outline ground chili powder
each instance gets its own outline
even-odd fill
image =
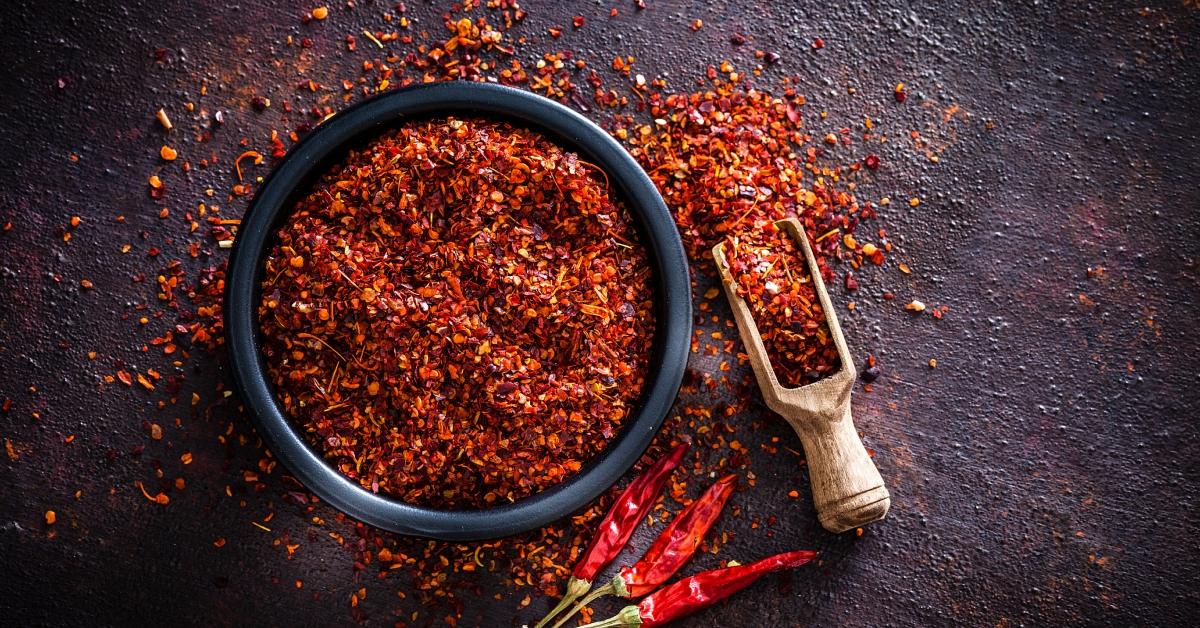
[[[259,313],[266,368],[285,411],[338,469],[371,490],[427,507],[471,508],[511,502],[563,481],[603,448],[618,431],[640,398],[654,332],[651,270],[627,208],[610,194],[604,172],[532,131],[492,121],[448,118],[407,124],[380,137],[325,175],[294,209],[266,260]]]
[[[812,383],[837,371],[841,364],[836,347],[827,327],[825,313],[817,297],[803,253],[790,236],[770,222],[761,228],[725,238],[724,244],[725,256],[739,296],[746,301],[761,336],[773,369],[782,384],[793,387]]]

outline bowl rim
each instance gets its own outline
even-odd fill
[[[674,403],[686,369],[692,329],[692,305],[689,269],[679,233],[655,185],[636,161],[611,136],[582,115],[554,101],[526,91],[490,83],[451,81],[403,88],[372,97],[331,116],[294,146],[273,168],[259,188],[241,222],[229,260],[224,303],[225,335],[234,381],[258,431],[271,452],[311,492],[356,520],[397,533],[455,541],[490,540],[535,529],[578,510],[614,484],[644,453]],[[298,195],[353,145],[408,120],[451,113],[509,120],[539,132],[602,167],[633,215],[650,260],[655,281],[656,327],[643,396],[616,437],[577,473],[561,483],[510,504],[479,510],[442,510],[412,505],[367,490],[330,465],[309,445],[303,433],[294,428],[275,401],[257,340],[257,308],[262,261],[280,218],[290,211]]]

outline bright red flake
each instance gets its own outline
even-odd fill
[[[452,118],[409,124],[386,134],[325,175],[295,209],[267,259],[259,314],[267,369],[286,413],[309,434],[312,443],[342,472],[368,488],[416,504],[449,508],[479,507],[516,500],[563,481],[599,452],[624,424],[642,390],[654,328],[649,264],[626,208],[611,195],[603,172],[533,132],[500,123]]]

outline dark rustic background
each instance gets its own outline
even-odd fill
[[[830,112],[821,133],[872,118],[892,140],[881,153],[885,166],[859,190],[868,198],[923,199],[917,208],[894,202],[871,227],[886,227],[899,248],[885,269],[865,275],[856,313],[841,315],[855,352],[879,356],[884,374],[869,393],[855,395],[856,415],[894,496],[892,515],[857,538],[820,532],[807,500],[788,500],[787,490],[808,488],[794,457],[753,455],[758,486],[735,497],[748,514],[727,527],[738,534],[721,555],[742,558],[791,547],[825,548],[827,563],[764,583],[690,622],[701,627],[761,624],[942,625],[1098,624],[1191,625],[1200,617],[1197,390],[1200,194],[1196,116],[1200,87],[1200,10],[1194,1],[989,3],[658,2],[639,12],[631,1],[584,3],[527,2],[530,17],[520,30],[541,41],[549,25],[566,27],[562,41],[523,48],[526,61],[545,48],[572,48],[603,68],[614,54],[634,54],[647,77],[667,73],[674,88],[688,89],[707,65],[728,57],[747,69],[752,48],[778,51],[783,60],[758,83],[797,74],[813,108]],[[224,494],[257,459],[256,449],[217,442],[231,421],[244,430],[245,419],[231,409],[200,417],[184,406],[156,411],[151,397],[100,382],[121,363],[146,364],[135,306],[154,301],[153,283],[132,283],[132,274],[157,268],[144,251],[187,241],[180,216],[208,185],[226,194],[237,137],[261,149],[279,117],[258,118],[245,107],[253,92],[283,102],[308,78],[335,85],[368,55],[344,52],[344,34],[379,27],[387,2],[330,3],[332,17],[318,28],[299,23],[306,6],[279,2],[78,2],[21,0],[5,4],[0,20],[0,223],[14,223],[0,238],[0,397],[13,400],[0,428],[17,455],[0,457],[0,605],[6,625],[350,623],[351,558],[322,532],[314,536],[302,511],[279,504],[278,478],[262,493]],[[152,116],[155,109],[196,99],[200,78],[211,84],[205,107],[227,109],[222,167],[193,173],[172,198],[174,217],[162,221],[144,189],[162,140]],[[464,598],[463,624],[510,625],[541,614],[543,597],[511,619],[523,591],[510,596],[493,575],[479,575]],[[152,482],[155,461],[190,483],[165,509],[139,497],[134,481]],[[404,582],[375,584],[363,607],[375,626],[417,609],[393,594]],[[749,445],[790,433],[763,412],[734,418]],[[272,527],[302,541],[293,559],[248,521],[275,509]],[[210,394],[222,373],[197,352],[187,387]],[[442,4],[408,3],[420,26],[440,34]],[[951,308],[942,321],[902,311],[912,297]],[[771,534],[747,528],[750,516],[779,515]],[[315,44],[303,57],[281,44],[289,33]],[[85,220],[69,244],[60,237],[72,214]],[[909,101],[898,107],[890,95],[897,81],[909,85]],[[148,441],[145,420],[164,424],[164,441]],[[734,31],[752,38],[746,47],[731,46]],[[185,449],[197,460],[184,470],[177,460]],[[47,508],[59,514],[52,530],[42,520]],[[587,16],[585,29],[569,28],[576,13]],[[157,47],[171,51],[166,64],[154,61]]]

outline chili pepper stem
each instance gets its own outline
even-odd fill
[[[544,628],[554,617],[567,608],[577,599],[588,592],[591,587],[590,581],[571,576],[567,584],[565,593],[563,597],[556,606],[541,619],[535,626],[535,628]]]
[[[597,599],[609,595],[619,595],[621,594],[618,588],[614,583],[621,583],[620,589],[625,589],[624,585],[620,581],[618,576],[608,583],[591,591],[566,614],[557,621],[552,628],[559,628],[583,609]],[[627,595],[622,595],[622,597],[627,597]]]
[[[639,607],[635,605],[625,607],[617,614],[604,620],[587,624],[580,628],[635,628],[641,626],[643,622],[640,615]]]

